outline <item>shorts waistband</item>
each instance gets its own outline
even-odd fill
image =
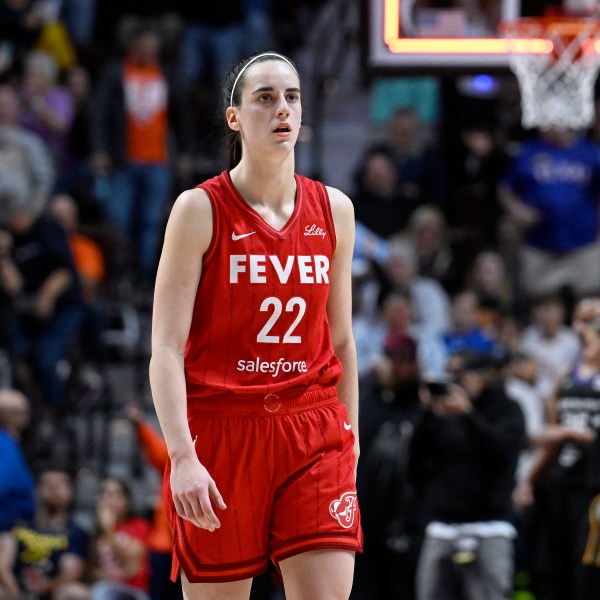
[[[283,390],[276,393],[262,394],[242,394],[227,393],[206,397],[188,399],[187,413],[189,417],[204,415],[240,416],[253,416],[284,415],[303,411],[337,402],[337,393],[335,387],[326,387],[314,386],[300,390]]]

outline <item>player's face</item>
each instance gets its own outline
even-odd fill
[[[291,152],[299,135],[302,113],[299,78],[290,65],[280,59],[251,65],[245,74],[240,106],[236,108],[236,118],[235,123],[241,134],[243,143],[244,153],[256,151],[262,156],[276,149]]]

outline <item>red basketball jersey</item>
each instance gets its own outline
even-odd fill
[[[336,243],[335,233],[327,191],[321,183],[296,175],[297,190],[294,212],[282,230],[273,229],[244,200],[233,186],[228,170],[198,186],[206,191],[211,201],[213,216],[213,238],[205,255],[185,355],[185,367],[188,396],[192,398],[228,391],[253,394],[267,394],[290,388],[302,388],[312,385],[334,385],[341,376],[342,366],[333,353],[326,310],[331,263]]]

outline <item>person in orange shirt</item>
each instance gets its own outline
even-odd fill
[[[187,107],[185,90],[178,82],[173,70],[161,62],[161,37],[154,29],[141,23],[129,38],[127,52],[123,59],[107,66],[100,79],[92,121],[92,167],[96,176],[107,180],[109,191],[101,200],[107,218],[122,230],[134,244],[142,283],[151,284],[155,273],[172,178],[171,164],[177,164],[179,175],[184,178],[191,168],[189,153],[191,145],[189,120],[191,112]],[[169,155],[173,148],[178,156]]]
[[[158,494],[154,511],[151,530],[147,540],[147,544],[150,554],[150,594],[151,600],[182,599],[182,590],[179,582],[174,583],[170,580],[172,543],[172,536],[165,507],[160,493]],[[137,405],[128,405],[126,412],[128,418],[134,426],[138,441],[148,461],[162,475],[165,469],[168,457],[167,447],[163,438],[145,419],[143,413]]]
[[[98,341],[106,319],[104,308],[98,296],[98,289],[105,277],[105,263],[103,251],[97,242],[90,237],[80,232],[79,214],[78,207],[74,199],[66,194],[57,194],[51,199],[49,211],[52,216],[66,231],[70,248],[81,285],[82,296],[85,308],[85,315],[81,339],[83,353],[90,360],[100,360],[102,356],[101,347]]]
[[[77,270],[81,279],[83,297],[86,302],[91,302],[97,298],[97,289],[105,276],[105,264],[103,252],[99,245],[90,237],[82,234],[79,230],[79,212],[75,200],[67,194],[57,194],[52,199],[50,209],[52,216],[58,221],[68,234],[69,243]]]

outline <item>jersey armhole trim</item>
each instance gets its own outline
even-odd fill
[[[211,258],[215,252],[217,238],[220,232],[219,229],[219,219],[217,218],[218,212],[218,204],[209,187],[203,184],[199,184],[196,188],[201,189],[207,194],[209,201],[211,205],[212,213],[213,228],[211,240],[207,249],[203,257],[203,263]]]

